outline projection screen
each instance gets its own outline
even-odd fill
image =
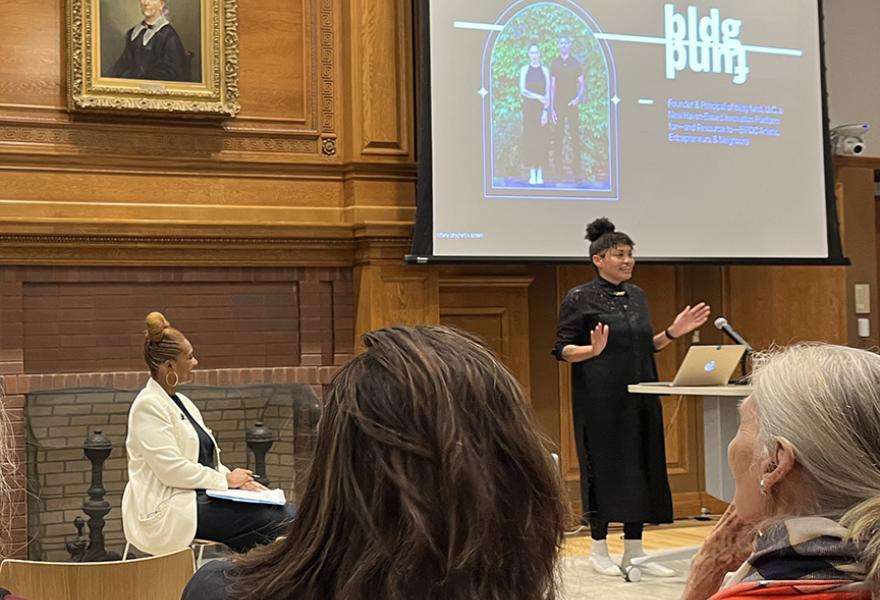
[[[585,224],[598,216],[607,216],[636,241],[639,259],[680,262],[839,263],[842,259],[833,198],[827,130],[820,0],[723,0],[674,3],[652,0],[417,0],[420,88],[418,213],[412,260],[583,260]]]

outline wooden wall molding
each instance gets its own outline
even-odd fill
[[[276,135],[247,136],[243,135],[229,136],[224,137],[222,141],[223,145],[222,151],[244,154],[317,154],[321,138],[317,136],[290,135],[286,136],[274,134]]]
[[[230,225],[114,223],[111,227],[93,222],[45,224],[36,232],[34,222],[16,225],[0,221],[0,264],[127,265],[177,265],[319,266],[386,265],[398,267],[410,244],[411,225],[405,222],[363,223],[356,225],[285,224]]]
[[[351,238],[331,239],[317,239],[233,237],[196,237],[93,235],[58,235],[0,234],[0,263],[7,265],[65,265],[172,266],[176,265],[199,266],[278,266],[333,267],[352,266],[354,258],[354,244]]]
[[[477,287],[486,288],[528,288],[535,279],[531,276],[498,276],[482,275],[478,274],[473,276],[455,276],[441,275],[440,283],[441,287],[448,288],[473,288]]]
[[[354,265],[387,265],[393,267],[400,267],[403,258],[411,246],[411,228],[408,224],[390,223],[362,222],[354,227],[354,236],[356,244]],[[416,271],[425,269],[425,267],[413,266]]]
[[[336,29],[334,21],[334,0],[320,0],[320,14],[319,18],[320,26],[319,36],[320,44],[320,92],[321,96],[320,111],[320,134],[332,134],[336,132],[335,78],[335,63]],[[335,154],[335,147],[333,152],[324,152],[328,154]]]
[[[144,127],[128,125],[101,126],[70,123],[45,124],[39,123],[17,123],[13,124],[0,124],[0,153],[38,152],[48,150],[54,155],[86,153],[103,156],[130,156],[148,154],[173,160],[190,162],[195,157],[214,161],[220,153],[236,153],[239,161],[261,161],[259,156],[249,158],[247,154],[317,155],[323,140],[335,137],[313,132],[268,132],[257,135],[201,126],[194,131],[182,131],[179,127],[165,126]]]
[[[0,221],[0,264],[11,265],[177,265],[323,266],[384,265],[399,267],[410,244],[411,227],[409,223],[362,223],[357,226],[308,224],[290,225],[225,225],[179,224],[172,226],[160,223],[147,224],[115,223],[110,226],[93,222],[35,224],[31,222],[17,225]]]
[[[194,154],[185,159],[163,155],[150,155],[147,162],[143,156],[113,155],[101,156],[99,163],[94,155],[79,153],[63,153],[49,144],[30,144],[25,142],[17,146],[16,153],[4,154],[0,149],[0,171],[32,171],[56,173],[114,174],[207,177],[218,178],[255,178],[283,180],[310,180],[377,183],[405,185],[407,196],[407,207],[414,209],[416,166],[410,163],[386,163],[381,165],[359,162],[341,163],[314,157],[307,159],[283,154],[251,153],[241,158],[229,152],[225,153],[222,161]],[[352,197],[352,203],[358,199]]]
[[[352,107],[352,124],[353,152],[365,157],[378,158],[411,159],[414,131],[413,65],[412,54],[412,9],[410,0],[352,0],[350,7],[351,71]]]

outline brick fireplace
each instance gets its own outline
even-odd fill
[[[127,431],[127,412],[138,390],[74,389],[27,393],[25,408],[27,432],[28,500],[28,557],[33,560],[63,561],[70,559],[65,544],[75,538],[73,520],[82,514],[81,507],[91,476],[91,463],[83,456],[82,443],[90,431],[101,430],[114,445],[110,456],[104,464],[103,480],[111,510],[105,520],[105,547],[121,553],[125,544],[121,523],[120,503],[127,476],[124,442]],[[320,411],[318,399],[311,384],[266,383],[262,384],[219,386],[183,386],[180,391],[192,399],[213,431],[222,452],[221,460],[230,467],[239,466],[254,469],[254,461],[246,446],[244,431],[258,421],[262,422],[274,433],[275,441],[266,458],[266,474],[272,486],[284,489],[287,497],[295,502],[300,495],[313,453],[315,430]]]
[[[76,533],[71,523],[87,493],[89,464],[81,452],[86,433],[101,428],[115,446],[105,470],[105,482],[113,511],[108,516],[108,546],[121,540],[118,505],[125,476],[124,440],[127,407],[148,376],[142,359],[143,319],[150,310],[160,310],[190,338],[200,362],[189,392],[219,439],[225,464],[241,466],[252,460],[244,448],[244,430],[261,416],[280,439],[269,454],[269,478],[294,494],[307,466],[315,415],[306,408],[315,405],[338,367],[348,361],[354,352],[353,286],[350,268],[35,267],[0,267],[0,378],[6,394],[4,401],[11,418],[18,452],[20,484],[31,492],[29,501],[22,492],[16,496],[12,538],[15,556],[64,561],[64,541],[72,541]]]

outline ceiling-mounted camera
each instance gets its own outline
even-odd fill
[[[832,149],[835,154],[859,156],[863,154],[867,147],[863,137],[869,130],[870,126],[866,123],[859,124],[848,124],[835,127],[830,130],[830,134]]]

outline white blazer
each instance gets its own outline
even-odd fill
[[[215,442],[215,470],[198,463],[199,449],[198,435],[190,422],[170,397],[154,379],[150,378],[132,404],[129,412],[126,445],[129,479],[124,491],[122,502],[122,521],[126,540],[142,551],[155,555],[167,553],[184,548],[191,544],[197,529],[196,489],[227,490],[228,486],[225,474],[230,471],[219,460],[220,451],[210,429],[205,426],[199,411],[186,396],[177,394],[185,408]]]

